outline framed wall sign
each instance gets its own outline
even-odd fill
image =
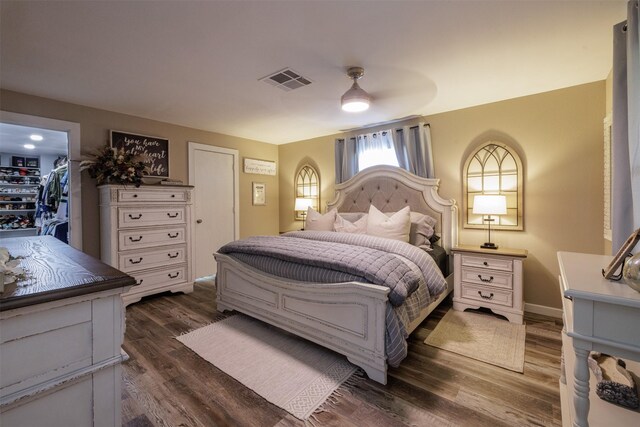
[[[169,163],[168,148],[169,140],[158,137],[142,135],[119,131],[111,130],[110,134],[111,146],[119,149],[123,147],[125,151],[136,155],[140,155],[146,158],[145,162],[148,168],[148,173],[144,176],[168,178],[169,174]]]
[[[266,184],[264,183],[252,182],[252,204],[257,206],[266,205]]]
[[[261,160],[248,158],[244,158],[244,173],[256,174],[265,175],[269,175],[276,176],[276,161],[271,161]]]
[[[39,168],[40,166],[38,157],[26,157],[25,160],[25,166],[29,168]]]

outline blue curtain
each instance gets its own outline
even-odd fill
[[[337,184],[347,180],[357,173],[358,169],[356,146],[356,140],[355,136],[350,138],[340,139],[335,140],[335,178]]]
[[[399,166],[404,169],[418,176],[426,178],[435,178],[434,170],[431,137],[429,124],[420,123],[416,126],[407,126],[397,129],[393,139]]]
[[[640,38],[638,24],[640,14],[637,0],[628,1],[627,21],[614,26],[613,91],[612,160],[612,252],[615,254],[634,230],[640,228]]]

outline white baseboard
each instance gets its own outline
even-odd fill
[[[562,318],[563,314],[563,309],[551,307],[541,305],[526,303],[524,308],[526,312],[537,314],[544,315],[556,318]]]

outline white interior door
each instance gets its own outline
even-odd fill
[[[194,211],[193,220],[195,221],[194,250],[195,270],[196,278],[200,278],[214,275],[216,271],[216,264],[213,255],[220,247],[229,242],[237,239],[239,234],[238,183],[238,151],[190,142],[189,147],[189,164],[190,184],[194,186]]]

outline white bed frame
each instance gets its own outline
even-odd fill
[[[381,286],[355,282],[332,284],[299,282],[270,275],[235,260],[225,254],[215,254],[217,265],[217,311],[236,310],[288,331],[347,356],[348,360],[363,369],[371,379],[383,384],[387,382],[387,368],[385,352],[385,313],[389,289]],[[448,253],[457,243],[457,208],[455,201],[441,198],[437,191],[440,180],[420,178],[398,168],[386,166],[378,166],[364,170],[346,182],[336,185],[336,199],[328,204],[329,209],[337,207],[339,212],[367,211],[369,203],[384,211],[395,211],[406,205],[411,206],[411,210],[426,213],[439,219],[436,231],[441,237],[441,245]],[[447,277],[447,290],[421,312],[420,316],[411,323],[409,332],[413,331],[453,289],[453,274]],[[453,270],[449,259],[449,271]]]

